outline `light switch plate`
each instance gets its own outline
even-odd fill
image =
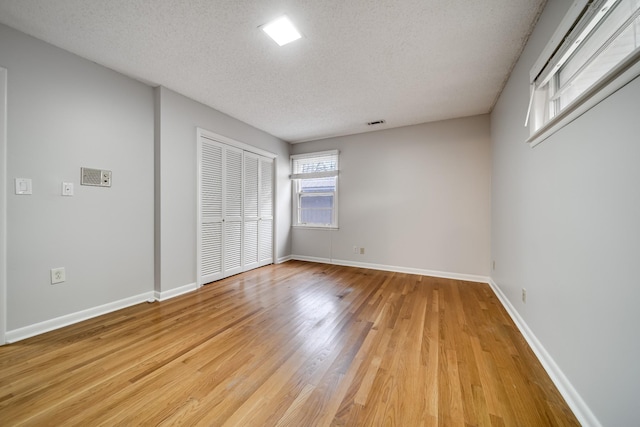
[[[28,178],[15,178],[15,194],[18,195],[31,195],[32,193],[32,180]]]
[[[69,182],[62,182],[62,195],[65,196],[73,196],[74,194],[74,184]]]

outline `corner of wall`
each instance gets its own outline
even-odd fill
[[[7,191],[7,125],[7,69],[0,67],[0,345],[5,344],[5,339],[7,320],[7,272]]]
[[[161,291],[161,108],[162,86],[154,87],[154,289],[157,293]]]

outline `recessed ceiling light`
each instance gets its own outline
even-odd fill
[[[261,27],[263,31],[269,35],[279,46],[282,46],[296,40],[301,38],[301,35],[286,15],[285,15],[268,23]]]

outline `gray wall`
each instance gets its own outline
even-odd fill
[[[153,112],[153,90],[147,86],[21,33],[0,25],[0,66],[8,68],[7,264],[8,331],[141,294],[153,290]],[[113,186],[108,188],[80,186],[80,170],[82,166],[109,169],[113,171]],[[17,177],[32,178],[33,196],[14,195],[13,181]],[[66,267],[66,283],[50,285],[50,268]],[[62,180],[75,183],[75,197],[60,196]]]
[[[196,279],[196,127],[201,127],[276,154],[276,228],[277,258],[290,255],[290,217],[289,144],[248,125],[164,88],[155,89],[4,26],[0,26],[0,66],[8,69],[8,86],[7,223],[7,330],[11,331],[97,307],[151,294],[154,290],[164,292],[194,283]],[[113,170],[113,186],[109,188],[79,186],[80,170],[83,166]],[[17,177],[32,178],[34,190],[33,196],[14,195],[13,179]],[[50,268],[66,267],[67,281],[57,285],[50,285]],[[60,195],[63,180],[75,183],[75,196],[66,198]]]
[[[163,292],[196,282],[196,186],[197,182],[196,163],[196,127],[202,128],[269,152],[276,154],[276,233],[277,257],[282,258],[290,254],[291,195],[289,176],[289,144],[233,118],[160,86],[156,91],[156,109],[158,116],[159,132],[156,136],[156,161],[160,168],[156,172],[156,204],[159,208],[159,223],[156,228],[156,249],[160,262],[155,265],[159,273],[156,277],[155,290]]]
[[[489,115],[484,115],[386,130],[299,144],[292,146],[293,154],[334,149],[340,150],[339,203],[339,231],[294,229],[292,233],[292,251],[294,255],[458,274],[489,276],[490,180],[490,154]],[[353,254],[353,246],[365,247],[365,255]]]
[[[6,137],[6,91],[6,69],[0,68],[0,344],[5,343],[6,321],[6,264],[6,235],[7,231],[6,216],[7,176],[6,175],[7,166],[6,159],[7,150]]]
[[[640,414],[637,403],[640,392],[640,335],[637,331],[640,319],[637,266],[640,255],[640,96],[640,82],[638,78],[533,149],[524,144],[529,132],[523,126],[528,100],[528,72],[572,2],[565,0],[548,3],[492,114],[491,123],[493,165],[492,206],[492,256],[496,263],[496,269],[491,276],[601,423],[608,426],[637,425]],[[521,302],[521,288],[527,288],[527,304]]]

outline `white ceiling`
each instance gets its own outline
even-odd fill
[[[0,22],[86,58],[152,85],[161,85],[201,102],[289,142],[298,142],[490,112],[546,0],[145,0],[0,0]],[[303,39],[280,48],[257,27],[285,12],[303,34]],[[369,127],[366,122],[385,119],[386,124]]]

